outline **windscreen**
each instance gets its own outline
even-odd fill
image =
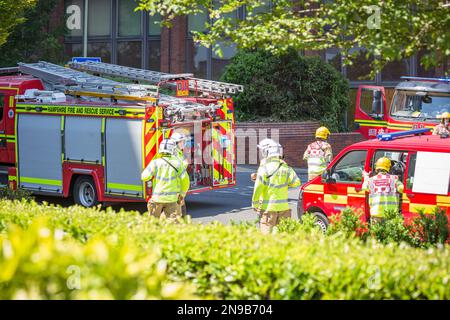
[[[412,121],[422,121],[427,120],[436,122],[440,121],[440,116],[445,112],[450,112],[450,94],[444,94],[428,93],[425,95],[417,95],[417,92],[411,91],[397,91],[393,99],[391,110],[391,116],[395,118],[404,119],[409,119]]]

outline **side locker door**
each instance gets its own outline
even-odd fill
[[[212,122],[212,130],[211,137],[212,143],[212,159],[213,163],[212,168],[213,186],[217,186],[233,184],[234,182],[235,160],[236,162],[235,153],[235,140],[232,128],[232,121],[218,121],[216,122]]]
[[[361,85],[358,88],[356,100],[355,115],[355,130],[361,133],[366,138],[371,139],[376,137],[380,129],[386,130],[387,124],[387,110],[385,90],[384,87],[378,86]]]

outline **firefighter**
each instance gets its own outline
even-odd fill
[[[403,193],[404,186],[398,178],[398,176],[389,174],[391,166],[391,160],[386,157],[381,157],[376,161],[375,168],[375,175],[369,178],[369,173],[363,171],[363,175],[364,179],[362,187],[363,190],[369,191],[369,202],[371,223],[377,223],[383,220],[386,210],[399,210],[399,193]]]
[[[308,145],[308,146],[303,156],[303,160],[307,160],[308,166],[308,180],[311,180],[324,172],[326,168],[331,161],[333,156],[332,153],[332,149],[330,145],[326,140],[330,134],[328,128],[322,126],[317,129],[315,135],[316,141]]]
[[[288,187],[297,187],[301,185],[300,180],[294,170],[290,167],[281,159],[282,155],[282,147],[274,141],[261,149],[263,160],[258,170],[252,200],[252,207],[260,216],[260,227],[262,234],[269,234],[275,226],[284,218],[291,218],[291,213],[288,202]]]
[[[450,123],[449,125],[450,116],[449,112],[445,112],[441,115],[437,117],[440,117],[441,119],[441,123],[435,126],[434,130],[433,131],[433,135],[449,135],[450,133]]]
[[[159,146],[159,157],[151,161],[149,165],[144,170],[141,175],[141,179],[144,181],[152,180],[152,197],[148,203],[149,214],[162,219],[166,218],[172,222],[178,222],[181,217],[181,212],[180,205],[185,196],[190,184],[186,169],[183,163],[176,156],[176,143],[171,139],[164,139]]]
[[[281,147],[281,145],[273,140],[268,138],[264,138],[257,146],[257,148],[261,150],[269,146],[277,146]],[[251,180],[254,181],[256,180],[257,174],[256,172],[255,172],[251,174]],[[265,163],[266,159],[264,158],[262,158],[260,162],[260,165],[262,165]]]
[[[187,136],[185,134],[178,132],[174,132],[171,137],[171,138],[176,144],[176,150],[175,155],[183,164],[185,170],[187,170],[188,164],[188,162],[185,156],[183,151],[186,145]],[[179,215],[183,216],[187,214],[186,209],[184,197],[180,202],[180,204],[177,208],[179,209]]]

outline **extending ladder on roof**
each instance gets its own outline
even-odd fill
[[[143,81],[155,84],[159,84],[172,81],[181,80],[187,80],[189,83],[189,89],[192,90],[212,94],[221,95],[232,94],[243,91],[243,86],[241,85],[234,84],[197,78],[193,78],[193,74],[172,74],[147,70],[134,68],[99,62],[85,61],[87,62],[70,62],[69,66],[73,69],[92,73],[102,75],[116,76],[139,81]]]
[[[90,96],[102,98],[112,98],[117,100],[121,99],[126,100],[156,101],[158,97],[158,87],[149,85],[133,84],[126,84],[81,72],[43,61],[31,64],[19,63],[19,71],[23,73],[32,75],[40,79],[48,86],[50,90],[59,90],[71,95],[80,96]]]
[[[19,63],[19,71],[23,73],[32,75],[40,79],[49,86],[51,90],[61,91],[67,94],[77,96],[89,96],[101,98],[112,98],[116,100],[127,100],[150,101],[164,106],[165,115],[179,121],[184,121],[186,116],[196,114],[199,112],[212,113],[221,106],[214,104],[206,105],[180,98],[159,94],[157,86],[137,84],[126,84],[96,76],[83,72],[74,70],[50,63],[42,61],[29,64]]]

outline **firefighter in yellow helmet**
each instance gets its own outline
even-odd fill
[[[433,131],[433,135],[449,135],[450,133],[450,123],[449,125],[450,117],[450,113],[448,112],[444,112],[439,116],[437,117],[441,118],[441,123],[440,123],[437,125],[435,127]]]
[[[389,174],[391,167],[391,160],[386,157],[381,157],[376,161],[375,168],[375,175],[369,178],[369,173],[363,172],[364,181],[362,186],[363,190],[369,191],[369,202],[371,222],[374,223],[380,222],[385,216],[385,210],[399,210],[399,193],[403,193],[404,186],[398,178],[398,176]]]
[[[190,184],[186,169],[182,161],[177,158],[176,153],[176,143],[170,139],[164,139],[159,146],[159,157],[155,158],[144,170],[141,175],[141,179],[144,181],[152,180],[152,196],[148,203],[149,214],[162,219],[166,218],[172,222],[178,222],[181,217],[181,210],[179,207],[187,192]]]
[[[331,161],[333,157],[331,145],[326,141],[331,132],[327,128],[322,126],[317,129],[315,135],[316,141],[308,145],[308,146],[303,156],[303,160],[306,160],[308,164],[308,180],[311,180],[320,175],[324,172],[326,168]]]
[[[252,200],[252,206],[254,210],[260,214],[260,228],[263,234],[268,234],[279,223],[280,219],[287,218],[291,218],[291,213],[288,202],[288,188],[301,186],[301,182],[294,170],[290,167],[281,159],[282,155],[282,147],[274,141],[260,150],[264,159],[261,163],[257,173]]]

